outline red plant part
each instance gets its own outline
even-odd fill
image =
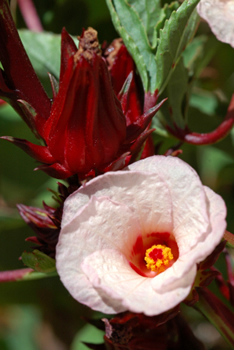
[[[132,122],[128,124],[120,103],[113,90],[105,60],[101,56],[96,31],[91,28],[81,34],[78,50],[73,40],[63,28],[62,32],[61,65],[59,88],[57,93],[53,76],[51,80],[53,92],[53,103],[51,108],[51,103],[41,86],[21,43],[16,30],[6,1],[0,0],[0,7],[3,14],[0,18],[1,39],[0,48],[0,59],[4,68],[0,73],[0,97],[6,98],[21,115],[37,136],[43,140],[44,145],[34,145],[26,140],[5,136],[1,138],[11,142],[19,147],[42,164],[36,168],[44,171],[52,177],[65,179],[77,174],[80,180],[86,179],[107,171],[120,169],[136,159],[144,143],[152,131],[148,130],[152,118],[162,104],[155,106],[144,113],[139,113]],[[127,99],[131,91],[129,85],[125,90],[125,95]],[[6,41],[9,36],[10,42]]]
[[[146,112],[156,104],[158,96],[158,90],[154,94],[148,93],[144,93],[140,78],[136,72],[136,67],[134,62],[123,43],[123,39],[115,39],[105,51],[104,56],[106,59],[111,77],[113,88],[121,103],[122,108],[126,118],[127,125],[134,123],[143,112]],[[141,155],[141,159],[154,155],[155,151],[152,137],[150,134],[145,142],[145,145]]]
[[[191,132],[187,127],[184,129],[179,128],[177,125],[174,125],[174,129],[167,125],[166,127],[169,132],[174,136],[180,140],[194,145],[206,145],[213,144],[220,141],[228,135],[228,134],[231,130],[234,123],[234,95],[233,95],[229,105],[227,113],[222,123],[213,131],[209,133],[201,133]]]

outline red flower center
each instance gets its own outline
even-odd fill
[[[138,236],[132,248],[129,259],[129,263],[132,268],[140,275],[146,277],[153,277],[171,267],[178,258],[179,254],[178,246],[173,235],[167,232],[154,232],[143,236]]]

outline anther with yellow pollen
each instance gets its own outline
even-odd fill
[[[147,268],[158,273],[158,274],[166,270],[167,268],[171,266],[170,261],[174,259],[173,255],[170,248],[164,245],[158,244],[159,245],[154,245],[150,248],[146,250],[145,258],[144,259],[146,263]]]

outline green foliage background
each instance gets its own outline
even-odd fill
[[[4,284],[0,284],[0,350],[43,350],[64,349],[81,350],[86,348],[80,341],[101,342],[102,334],[91,326],[86,325],[79,315],[89,316],[91,311],[75,302],[62,285],[57,277],[41,280]],[[54,204],[51,193],[47,191],[47,187],[56,190],[56,180],[50,178],[42,172],[32,172],[37,165],[35,161],[10,143],[0,140],[0,270],[23,268],[23,265],[19,258],[24,250],[30,251],[30,244],[25,242],[25,238],[34,234],[20,217],[16,208],[17,203],[41,207],[43,199],[49,206]],[[195,85],[188,114],[190,127],[193,131],[206,132],[213,130],[224,118],[231,95],[234,91],[234,76],[233,72],[234,50],[228,45],[220,43],[213,37],[205,23],[201,23],[198,35],[209,35],[207,61],[208,67],[199,72],[199,80]],[[35,4],[45,30],[59,34],[63,26],[74,36],[80,35],[82,29],[91,26],[98,30],[100,42],[106,40],[109,44],[117,35],[111,21],[105,0],[34,0]],[[224,198],[228,209],[228,230],[234,233],[234,157],[233,152],[234,132],[216,145],[195,147],[185,143],[182,147],[183,153],[180,157],[194,167],[198,172],[204,185],[209,186]],[[56,76],[59,70],[59,52],[60,38],[52,34],[37,40],[31,33],[21,32],[22,39],[45,87],[50,95],[48,70]],[[8,106],[2,106],[0,110],[0,134],[18,137],[36,142],[31,132],[16,113]],[[163,154],[167,149],[178,142],[174,139],[165,138],[154,133],[155,143],[162,142],[159,153]],[[195,313],[186,314],[194,328],[201,322],[200,316]],[[207,342],[207,347],[211,349],[225,349],[225,344],[219,339],[214,343]],[[18,9],[14,14],[18,28],[26,28]],[[51,49],[51,41],[54,45],[52,58],[47,48],[47,44]],[[219,268],[223,269],[223,261],[218,261]]]

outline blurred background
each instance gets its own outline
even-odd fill
[[[102,342],[103,333],[92,326],[85,323],[84,317],[91,317],[91,310],[75,302],[59,281],[58,277],[34,281],[0,284],[0,350],[79,350],[88,349],[80,341]],[[48,188],[56,190],[56,180],[50,178],[42,172],[32,170],[37,166],[36,162],[19,149],[4,140],[0,140],[0,271],[22,268],[23,265],[19,258],[24,250],[30,251],[32,244],[25,242],[25,238],[34,235],[32,231],[20,217],[16,208],[17,203],[41,207],[43,199],[48,205],[56,205]],[[60,54],[60,32],[64,26],[72,36],[80,35],[83,28],[91,26],[98,30],[100,42],[110,42],[118,36],[112,24],[105,0],[34,0],[44,30],[50,32],[47,43],[44,39],[22,31],[21,36],[30,57],[39,76],[50,96],[52,95],[49,86],[48,70],[58,77]],[[218,42],[211,33],[206,23],[201,22],[197,35],[208,35],[209,41],[207,67],[203,69],[194,87],[189,110],[189,126],[193,131],[202,132],[212,131],[224,118],[234,87],[234,76],[233,71],[234,51],[229,45]],[[183,151],[180,157],[194,167],[199,174],[204,185],[208,186],[224,198],[228,209],[228,230],[234,233],[234,156],[233,152],[234,132],[216,145],[197,147],[185,144],[180,147]],[[194,332],[206,345],[207,349],[229,349],[213,327],[191,308],[184,307],[184,311]],[[0,136],[13,136],[37,143],[28,127],[8,105],[2,105],[0,109]],[[178,140],[164,138],[154,133],[155,144],[161,143],[158,154],[163,154],[168,148],[177,144]],[[18,29],[27,28],[15,0],[10,3]],[[216,266],[225,274],[224,261],[220,258]],[[52,40],[54,45],[53,58],[46,48]],[[33,53],[41,52],[41,58]]]

